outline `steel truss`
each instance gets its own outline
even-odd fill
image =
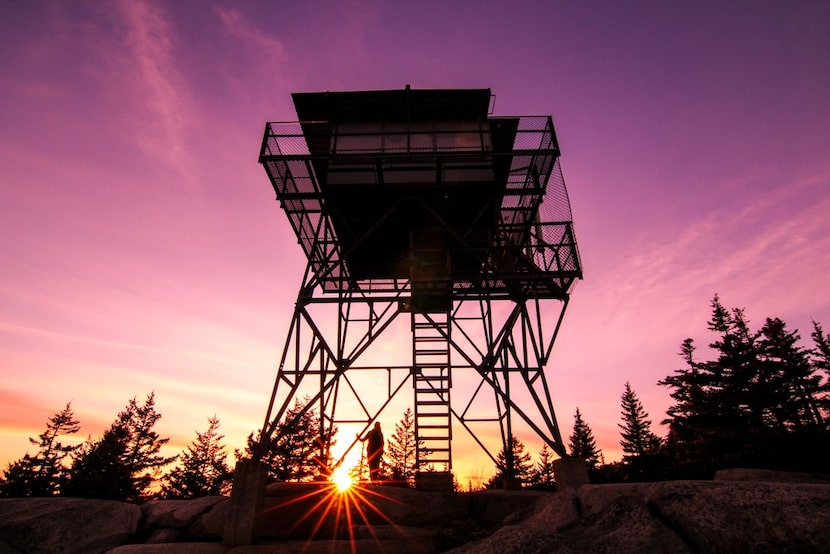
[[[397,282],[398,289],[379,294],[341,288],[335,296],[324,291],[321,284],[335,269],[313,258],[308,263],[280,360],[261,435],[261,446],[266,444],[293,403],[303,395],[304,385],[313,391],[296,418],[313,408],[319,415],[322,459],[329,459],[331,445],[326,441],[335,425],[360,423],[367,431],[402,390],[412,390],[418,445],[416,467],[449,472],[452,467],[451,447],[453,424],[467,432],[495,464],[497,452],[481,437],[497,425],[508,468],[513,468],[510,444],[515,418],[534,431],[557,455],[567,455],[556,419],[545,370],[568,303],[568,298],[545,298],[532,294],[518,299],[502,292],[488,293],[491,284],[485,277],[469,286],[465,294],[459,294],[447,312],[421,313],[411,311],[411,282]],[[396,359],[383,364],[371,355],[373,346],[387,338],[396,345]],[[382,375],[384,394],[367,396],[359,377],[373,373]],[[410,336],[406,345],[394,331],[407,324]],[[356,438],[347,446],[346,453],[358,443]],[[346,452],[335,461],[334,467],[343,462]],[[338,257],[331,257],[335,264],[342,264]]]
[[[484,118],[475,123],[453,123],[438,127],[415,124],[376,125],[368,129],[325,120],[267,124],[260,158],[308,261],[279,364],[257,449],[262,452],[297,399],[308,397],[294,419],[313,409],[319,416],[321,459],[330,460],[332,428],[355,423],[365,431],[409,389],[415,417],[417,469],[451,472],[453,430],[463,430],[496,463],[495,447],[504,451],[507,477],[513,472],[512,439],[517,425],[534,431],[557,455],[566,456],[545,372],[575,281],[582,277],[567,195],[558,160],[559,150],[550,116]],[[396,256],[406,228],[400,217],[413,217],[405,257],[374,265],[375,248]],[[380,199],[365,198],[371,212],[349,190],[359,195],[378,191]],[[500,445],[487,438],[497,425]],[[405,191],[394,197],[395,183],[403,182]],[[357,444],[357,437],[346,445],[346,453]],[[345,452],[333,464],[343,463]]]
[[[328,430],[341,423],[362,423],[367,430],[402,389],[415,390],[416,434],[423,443],[418,452],[417,466],[449,471],[452,461],[450,449],[451,429],[449,418],[439,431],[447,432],[443,437],[435,438],[435,427],[426,427],[418,398],[428,392],[421,385],[427,366],[404,363],[395,364],[361,363],[371,346],[385,336],[396,320],[408,319],[412,330],[411,350],[404,355],[415,358],[418,347],[417,324],[426,322],[448,348],[448,362],[435,368],[441,373],[441,385],[435,385],[436,379],[426,381],[427,387],[434,386],[435,404],[446,408],[451,419],[465,430],[495,463],[497,457],[479,436],[476,430],[498,424],[503,446],[513,434],[513,418],[518,417],[562,457],[566,454],[554,412],[544,367],[548,361],[568,301],[529,299],[523,301],[495,300],[487,297],[458,301],[447,314],[416,314],[405,310],[407,298],[403,293],[382,299],[347,293],[334,298],[314,297],[305,286],[299,295],[280,363],[263,428],[263,442],[271,436],[294,400],[299,397],[304,382],[317,389],[297,417],[309,409],[316,409],[320,417],[321,439],[330,436]],[[368,403],[354,377],[373,371],[384,374],[384,394]],[[336,334],[324,331],[318,323],[330,310],[336,310]],[[453,379],[464,379],[465,387],[452,387]],[[345,400],[351,409],[346,413],[337,409]],[[323,442],[324,459],[328,458],[330,445]],[[551,323],[550,316],[558,306],[558,316]]]

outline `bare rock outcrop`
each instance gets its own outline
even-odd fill
[[[0,552],[5,547],[9,552],[35,553],[93,554],[103,552],[126,541],[136,533],[141,519],[141,509],[135,505],[114,501],[67,498],[34,498],[30,499],[3,499],[0,503]]]
[[[142,526],[143,533],[142,542],[149,543],[162,543],[177,542],[184,539],[193,540],[216,540],[221,539],[226,510],[218,508],[221,520],[212,525],[210,522],[218,518],[207,517],[216,505],[225,502],[227,498],[220,496],[212,496],[189,500],[152,500],[141,505],[143,516]]]
[[[806,483],[830,485],[830,475],[825,474],[781,471],[762,469],[732,468],[717,471],[714,476],[714,480],[719,481],[741,481],[764,482],[791,483]]]
[[[650,489],[646,501],[655,516],[671,528],[698,552],[830,552],[830,537],[826,530],[826,524],[830,519],[830,487],[823,485],[759,482],[708,482],[676,481],[656,484]]]
[[[489,537],[464,545],[450,552],[589,552],[594,553],[777,552],[830,552],[830,536],[826,531],[826,522],[830,520],[830,486],[798,483],[690,481],[656,483],[591,485],[583,486],[577,491],[555,493],[539,502],[533,515],[515,525],[503,527]]]
[[[227,498],[215,497],[183,501],[152,501],[140,506],[120,502],[66,498],[0,499],[0,553],[64,553],[155,554],[196,552],[237,554],[370,552],[541,553],[676,553],[767,552],[830,553],[830,536],[825,529],[830,518],[830,485],[794,482],[789,477],[764,474],[764,481],[731,480],[589,485],[554,493],[523,491],[486,491],[464,494],[426,492],[394,487],[372,487],[360,491],[360,496],[343,496],[317,491],[309,485],[273,487],[263,517],[260,544],[249,546],[222,546],[222,533],[231,502]]]

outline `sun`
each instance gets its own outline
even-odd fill
[[[348,470],[341,466],[341,467],[335,470],[330,479],[334,484],[339,492],[345,492],[350,489],[353,483],[352,478],[348,475]]]

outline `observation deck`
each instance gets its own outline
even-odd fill
[[[299,121],[267,123],[259,158],[307,258],[314,281],[326,293],[391,293],[411,296],[413,311],[441,311],[455,300],[487,294],[492,297],[566,299],[576,280],[582,277],[568,197],[558,160],[560,154],[551,116],[490,116],[490,89],[418,90],[406,90],[300,93],[292,94]]]

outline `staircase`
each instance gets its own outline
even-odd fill
[[[412,312],[413,360],[412,371],[415,403],[416,467],[420,470],[451,471],[451,423],[450,400],[451,378],[450,353],[450,324],[448,312],[432,313],[420,313]]]

